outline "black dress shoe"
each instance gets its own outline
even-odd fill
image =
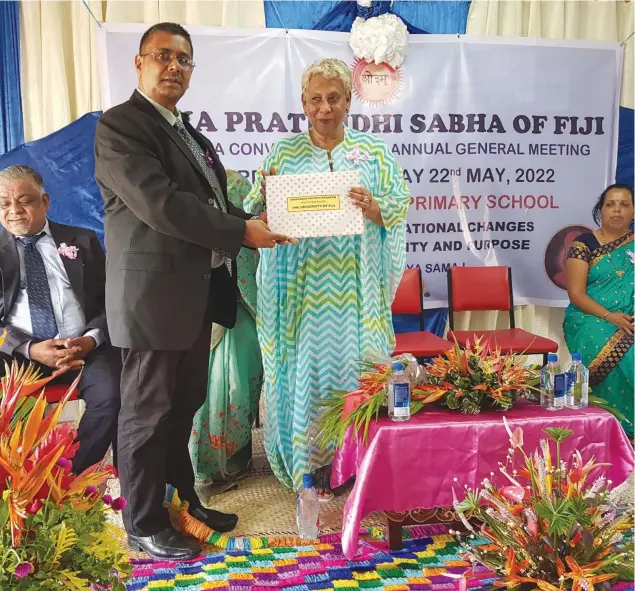
[[[236,525],[238,521],[238,516],[234,514],[229,514],[202,507],[199,507],[190,511],[191,515],[212,529],[219,532],[224,533],[231,531]]]
[[[158,559],[185,560],[193,558],[201,554],[202,548],[191,538],[186,537],[172,528],[167,528],[151,536],[140,536],[128,535],[128,542],[131,549],[137,551],[143,550],[152,557]]]

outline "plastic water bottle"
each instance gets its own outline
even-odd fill
[[[319,500],[316,492],[314,488],[311,474],[305,474],[303,477],[303,483],[298,493],[296,502],[297,520],[299,535],[302,539],[317,539],[319,532]]]
[[[546,409],[552,411],[562,410],[565,406],[565,397],[567,382],[567,378],[566,374],[561,372],[556,354],[550,353],[547,359],[547,365],[541,370],[541,406]]]
[[[410,404],[411,400],[410,393],[410,384],[408,379],[404,372],[405,368],[403,364],[395,361],[392,365],[393,373],[388,382],[388,413],[390,418],[394,421],[406,421],[410,419]]]
[[[571,363],[567,370],[567,383],[566,406],[573,409],[581,409],[588,407],[588,397],[589,371],[582,363],[582,357],[580,353],[573,353]]]

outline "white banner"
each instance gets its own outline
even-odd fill
[[[618,43],[463,37],[444,35],[411,36],[407,59],[397,71],[354,61],[345,33],[269,30],[235,30],[189,27],[193,38],[195,67],[190,88],[178,107],[192,113],[191,122],[212,140],[226,168],[238,170],[251,179],[275,140],[308,129],[301,103],[301,72],[306,65],[322,57],[338,57],[352,66],[355,94],[347,125],[383,136],[403,168],[413,197],[408,217],[408,264],[421,266],[426,284],[426,307],[447,304],[446,271],[449,265],[511,265],[516,303],[565,306],[568,302],[563,282],[564,253],[573,236],[592,225],[590,210],[604,187],[615,179],[621,50]],[[100,64],[104,107],[127,101],[137,84],[133,61],[145,25],[106,23],[100,31]]]

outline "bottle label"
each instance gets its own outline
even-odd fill
[[[567,383],[568,381],[566,372],[559,374],[553,374],[554,385],[553,389],[554,405],[560,405],[564,404],[564,397],[567,390]]]
[[[576,380],[576,374],[572,372],[568,372],[567,375],[568,383],[567,385],[569,394],[574,402],[586,401],[588,394],[588,382],[582,377]]]
[[[403,412],[399,412],[398,408],[399,409],[405,409],[409,408],[410,402],[410,389],[408,383],[397,383],[392,385],[393,393],[393,405],[396,415],[400,416]]]

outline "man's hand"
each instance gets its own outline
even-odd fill
[[[49,339],[39,342],[31,342],[28,353],[30,359],[48,367],[54,369],[60,369],[64,366],[66,372],[70,367],[67,368],[69,355],[73,355],[80,350],[78,347],[69,349],[64,344],[68,341],[64,339]],[[63,359],[67,359],[67,364],[62,364],[58,363]]]
[[[266,180],[268,176],[275,175],[277,174],[277,171],[275,167],[271,167],[270,171],[268,174],[263,168],[262,174],[263,178],[261,182],[261,194],[263,199],[266,203]]]
[[[253,248],[272,248],[279,244],[297,244],[298,240],[284,235],[272,232],[264,221],[260,219],[246,221],[246,227],[243,242],[245,246]]]
[[[79,362],[79,368],[83,364],[83,360],[96,346],[96,342],[91,336],[83,336],[74,338],[66,339],[63,341],[63,345],[66,351],[66,355],[57,361],[57,368],[68,367],[76,370]]]

